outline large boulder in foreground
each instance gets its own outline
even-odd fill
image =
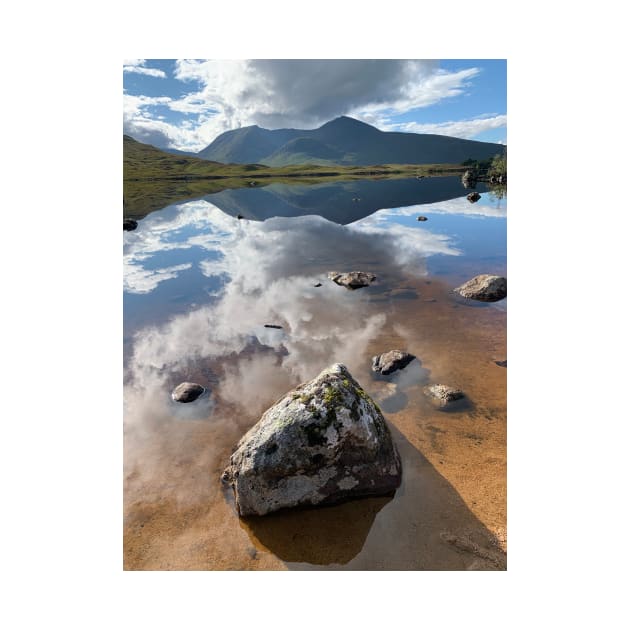
[[[372,358],[372,371],[380,373],[384,375],[388,375],[397,370],[403,369],[416,358],[414,355],[400,350],[392,350],[373,357]]]
[[[328,278],[337,284],[352,290],[368,286],[376,279],[376,276],[370,273],[360,271],[356,271],[343,273],[335,272],[328,272]]]
[[[232,486],[239,515],[262,515],[284,508],[335,503],[345,499],[362,496],[388,494],[399,486],[401,479],[401,462],[389,430],[380,410],[342,364],[334,364],[320,373],[316,378],[289,392],[264,413],[259,421],[239,442],[221,479]]]
[[[475,277],[454,290],[462,296],[466,298],[489,302],[494,302],[502,299],[507,296],[507,281],[505,277],[484,274]]]

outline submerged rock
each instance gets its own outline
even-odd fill
[[[358,271],[357,271],[343,273],[335,272],[330,272],[327,274],[329,279],[341,286],[344,286],[349,289],[353,290],[367,286],[376,279],[376,276],[370,273]]]
[[[187,403],[192,402],[198,398],[205,391],[204,387],[196,383],[187,382],[183,382],[174,389],[171,395],[174,402]]]
[[[416,358],[415,356],[406,352],[399,350],[392,350],[385,353],[372,357],[372,371],[387,375],[397,370],[403,369],[405,367]]]
[[[446,407],[455,401],[463,399],[465,395],[462,391],[443,384],[435,384],[425,387],[424,390],[425,394],[429,396],[435,404],[436,404],[440,407]]]
[[[328,504],[360,496],[388,494],[399,486],[401,479],[401,465],[400,458],[380,409],[353,378],[344,365],[334,364],[320,373],[316,378],[289,392],[263,414],[259,421],[239,442],[221,479],[232,486],[239,515],[262,515],[284,508],[299,506]]]
[[[462,296],[466,298],[489,302],[494,302],[502,299],[507,296],[507,281],[505,277],[483,274],[475,277],[455,289],[454,290]]]
[[[136,229],[138,225],[137,221],[136,221],[132,219],[124,219],[123,224],[123,230],[126,231],[132,231]]]
[[[472,203],[476,203],[481,197],[481,196],[477,191],[470,193],[466,197],[468,201]]]

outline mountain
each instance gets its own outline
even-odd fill
[[[438,164],[442,163],[459,164],[468,159],[483,160],[505,151],[505,145],[468,140],[441,135],[394,132],[386,132],[349,117],[343,116],[333,120],[314,130],[284,129],[267,130],[254,125],[226,132],[217,137],[210,145],[196,155],[201,158],[226,163],[256,163],[274,166],[301,164],[374,165],[379,164]]]
[[[187,151],[171,148],[166,147],[161,149],[164,152],[179,156],[194,157],[198,158],[199,157],[196,152]]]

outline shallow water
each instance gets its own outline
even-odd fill
[[[454,295],[451,289],[478,273],[506,274],[506,201],[483,191],[481,201],[471,204],[457,178],[418,180],[289,186],[227,191],[149,214],[134,232],[124,232],[125,482],[125,569],[466,569],[505,568],[505,476],[506,370],[493,362],[506,358],[506,300],[493,304],[471,303]],[[281,394],[335,362],[342,362],[382,407],[402,457],[404,481],[393,497],[362,499],[332,507],[284,512],[256,519],[239,519],[219,477],[237,440]],[[438,381],[464,389],[468,404],[451,412],[438,411],[423,397],[422,386]],[[394,348],[406,349],[419,359],[384,381],[372,377],[370,356]],[[351,292],[326,279],[330,271],[372,271],[378,278],[372,286]],[[179,406],[170,400],[170,390],[182,380],[193,380],[211,389],[199,402]],[[280,215],[272,218],[274,198]]]

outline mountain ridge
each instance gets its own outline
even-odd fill
[[[507,150],[504,145],[440,135],[382,131],[366,123],[347,116],[340,116],[312,130],[288,129],[268,130],[255,125],[224,132],[206,147],[195,155],[200,158],[227,163],[258,163],[270,166],[282,166],[296,164],[332,164],[361,166],[386,163],[391,164],[422,164],[461,163],[468,159],[482,160],[491,158]],[[313,151],[303,151],[309,146]]]

